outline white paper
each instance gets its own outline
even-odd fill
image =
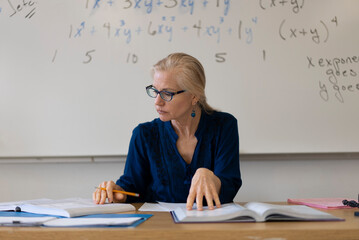
[[[186,203],[173,203],[163,202],[159,202],[160,205],[165,208],[169,211],[173,211],[177,208],[181,207],[182,208],[186,208]],[[194,204],[193,207],[194,210],[196,208],[196,204]]]
[[[181,207],[186,207],[186,203],[170,203],[166,202],[150,203],[146,203],[148,202],[144,203],[138,211],[146,211],[163,212],[167,212],[174,211],[176,208]],[[195,203],[194,205],[194,209],[196,207]]]
[[[62,218],[46,222],[43,225],[47,227],[79,227],[90,226],[88,227],[95,226],[120,226],[118,225],[127,226],[131,225],[134,223],[142,219],[141,217],[128,217],[124,218]]]
[[[146,211],[163,212],[168,212],[168,209],[164,207],[157,203],[149,203],[145,202],[138,210],[139,211]]]
[[[0,226],[26,226],[24,225],[31,226],[39,226],[48,221],[56,219],[56,217],[14,217],[10,216],[8,217],[0,217]]]

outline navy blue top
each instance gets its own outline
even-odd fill
[[[191,180],[197,169],[203,167],[211,170],[221,181],[221,188],[219,196],[221,203],[232,202],[242,183],[239,164],[239,142],[238,127],[236,118],[227,113],[219,112],[208,114],[202,111],[201,118],[195,135],[198,140],[191,163],[187,164],[177,150],[176,143],[178,137],[173,128],[170,121],[164,122],[158,118],[150,122],[139,124],[133,131],[126,163],[124,173],[115,183],[127,191],[140,193],[140,198],[128,196],[126,202],[154,202],[158,201],[169,202],[186,202],[189,192]]]

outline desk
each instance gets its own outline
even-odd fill
[[[153,212],[154,216],[136,228],[130,229],[88,228],[62,228],[18,227],[0,227],[0,240],[46,240],[44,239],[58,240],[87,239],[85,240],[124,239],[126,240],[131,239],[194,239],[198,240],[205,239],[214,239],[218,240],[225,239],[237,239],[260,240],[269,239],[273,240],[318,239],[334,239],[336,240],[341,239],[350,240],[359,239],[359,217],[354,217],[354,211],[359,209],[328,210],[332,214],[338,217],[345,218],[347,221],[339,222],[278,222],[256,223],[220,223],[198,224],[175,224],[172,219],[169,213],[163,212]],[[137,209],[141,204],[135,204]]]

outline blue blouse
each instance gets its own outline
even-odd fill
[[[236,118],[227,113],[221,112],[215,112],[211,114],[206,114],[203,110],[201,116],[198,128],[195,135],[198,140],[191,163],[187,164],[177,150],[176,143],[178,137],[173,128],[170,121],[164,122],[158,118],[150,122],[140,124],[134,129],[130,144],[126,163],[123,175],[115,183],[127,191],[134,192],[141,194],[139,198],[128,196],[126,202],[154,202],[158,201],[169,202],[180,202],[185,203],[188,196],[192,178],[198,168],[206,168],[211,170],[221,181],[221,187],[219,196],[221,203],[232,202],[242,183],[240,172],[239,159],[239,142],[238,127]]]

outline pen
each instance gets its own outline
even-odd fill
[[[125,191],[117,190],[112,190],[112,192],[125,194],[126,195],[135,196],[133,197],[138,197],[141,196],[137,193],[134,193]],[[106,190],[108,189],[100,187],[96,187],[98,189],[107,191]]]

